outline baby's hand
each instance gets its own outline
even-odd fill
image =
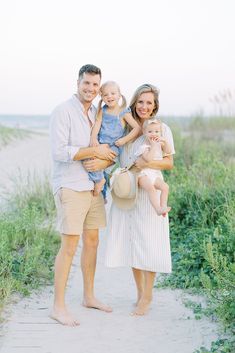
[[[160,146],[164,146],[166,141],[165,138],[161,137],[158,137],[157,139],[157,143],[158,142],[162,145]]]
[[[119,147],[124,145],[125,143],[125,139],[123,138],[118,139],[115,143],[115,145]]]
[[[98,140],[95,138],[91,138],[90,142],[90,146],[92,147],[96,147],[100,145]]]

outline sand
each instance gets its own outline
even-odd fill
[[[74,259],[67,291],[67,302],[71,310],[79,320],[82,325],[74,328],[62,326],[48,317],[53,300],[53,287],[46,287],[26,298],[22,299],[6,308],[6,321],[2,327],[2,335],[0,339],[1,353],[101,353],[192,353],[201,346],[210,347],[210,343],[218,337],[216,324],[205,318],[196,320],[192,311],[184,306],[183,300],[189,297],[185,292],[179,290],[163,289],[155,289],[152,307],[148,315],[141,317],[129,316],[135,300],[135,289],[130,269],[126,268],[108,269],[104,267],[103,260],[105,249],[105,229],[100,234],[100,243],[95,284],[97,297],[113,307],[113,313],[106,313],[96,310],[84,308],[81,304],[82,296],[82,281],[79,261],[81,249],[80,245]],[[21,175],[27,175],[29,169],[42,174],[50,170],[49,144],[47,136],[35,136],[29,139],[12,144],[0,151],[0,162],[4,167],[0,174],[0,180],[11,189],[12,183],[7,176],[20,171]],[[195,299],[190,296],[190,301]]]

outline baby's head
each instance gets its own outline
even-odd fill
[[[151,140],[156,138],[157,137],[161,137],[162,135],[162,124],[159,118],[153,117],[153,118],[146,120],[143,125],[143,133],[148,140]]]
[[[100,95],[102,100],[107,106],[111,108],[116,106],[119,102],[120,98],[122,98],[122,107],[124,107],[126,106],[126,102],[125,98],[121,93],[119,85],[114,81],[107,81],[101,86],[100,91]]]

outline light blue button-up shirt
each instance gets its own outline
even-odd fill
[[[80,148],[89,147],[91,128],[88,118],[85,114],[83,106],[75,94],[72,98],[58,106],[55,109],[52,113],[50,123],[50,140],[53,164],[52,169],[52,185],[54,195],[62,186],[77,191],[93,190],[95,184],[89,179],[87,171],[85,170],[81,161],[74,161],[73,158]],[[94,124],[96,112],[96,108],[91,104],[88,114],[90,121]]]

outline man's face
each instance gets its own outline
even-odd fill
[[[87,73],[84,73],[82,78],[77,81],[77,93],[79,98],[82,103],[91,103],[95,97],[96,97],[99,92],[101,78],[99,74],[95,75]]]

